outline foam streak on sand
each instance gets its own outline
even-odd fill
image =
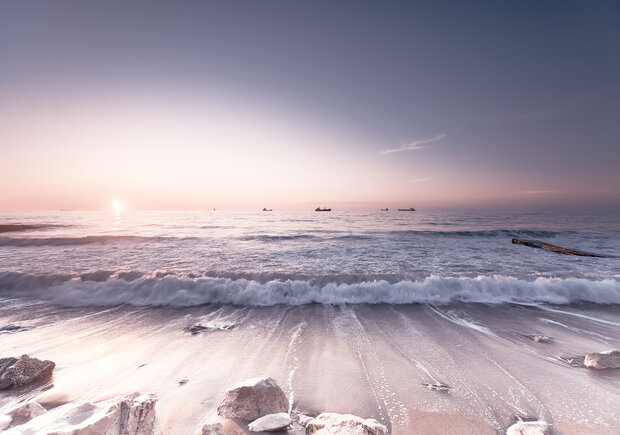
[[[428,305],[318,305],[259,307],[208,306],[164,309],[125,307],[99,312],[97,308],[65,308],[48,305],[44,302],[18,304],[0,304],[0,318],[15,325],[29,323],[30,329],[0,336],[0,348],[8,354],[26,353],[57,362],[52,389],[19,391],[15,396],[0,393],[0,411],[16,407],[17,401],[36,396],[39,403],[52,408],[63,402],[97,401],[134,391],[156,391],[159,398],[157,411],[165,433],[191,433],[209,416],[216,418],[215,411],[225,389],[246,379],[267,374],[278,381],[289,395],[292,414],[348,413],[378,420],[396,434],[436,432],[445,433],[493,433],[504,431],[518,418],[546,420],[559,432],[613,434],[617,429],[617,404],[620,399],[620,379],[616,371],[593,373],[587,369],[557,363],[556,355],[573,355],[601,349],[599,341],[579,330],[586,319],[568,314],[553,313],[557,320],[571,329],[538,320],[547,312],[538,308],[503,305],[456,304],[443,308],[473,321],[485,317],[485,326],[492,334],[483,334],[441,315]],[[185,326],[202,322],[224,322],[237,325],[234,329],[212,331],[193,336],[182,331]],[[614,306],[565,306],[567,313],[609,316],[616,312]],[[620,348],[620,330],[616,325],[599,323],[596,330],[610,338],[609,347]],[[555,338],[551,343],[541,344],[525,337],[533,332]],[[446,392],[427,388],[427,384],[450,386]],[[294,424],[291,433],[302,433],[302,429]],[[179,379],[189,380],[180,387]]]
[[[284,360],[288,363],[292,358],[291,365],[287,379],[288,394],[289,402],[289,414],[292,410],[294,405],[294,394],[293,381],[295,373],[299,366],[299,360],[296,348],[300,341],[301,332],[308,325],[304,322],[302,322],[291,332],[289,345]]]

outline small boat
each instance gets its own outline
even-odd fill
[[[399,207],[398,211],[416,211],[415,208],[411,207],[412,208],[404,209],[400,209]]]
[[[320,212],[330,212],[331,210],[331,208],[325,208],[317,207],[315,210],[315,211]]]
[[[380,211],[389,211],[389,208],[382,208],[384,209],[380,209]]]
[[[274,210],[271,209],[263,208],[262,211],[265,212],[270,212]]]

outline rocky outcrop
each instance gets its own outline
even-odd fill
[[[48,360],[40,360],[35,358],[31,358],[27,355],[22,355],[19,359],[10,357],[0,359],[0,390],[8,389],[14,387],[28,384],[35,381],[43,381],[48,380],[51,376],[56,363]]]
[[[85,402],[77,404],[72,403],[58,407],[33,419],[22,425],[14,427],[7,433],[53,433],[57,435],[90,435],[95,434],[118,435],[150,435],[155,432],[156,424],[155,408],[156,398],[154,394],[134,393],[133,394],[96,403]]]
[[[278,431],[287,428],[291,423],[291,418],[289,414],[285,412],[281,413],[269,414],[259,418],[248,425],[250,431],[258,432],[265,431],[269,432],[272,431]]]
[[[218,414],[228,418],[237,418],[247,420],[254,420],[265,415],[284,412],[288,412],[289,404],[285,394],[272,377],[263,377],[250,379],[234,386],[226,391],[224,398],[218,407]]]
[[[609,351],[597,353],[597,352],[590,353],[585,356],[584,362],[584,366],[589,368],[598,369],[607,369],[620,368],[620,351],[616,350],[609,350]]]
[[[306,434],[329,435],[388,435],[388,428],[374,419],[365,419],[349,414],[323,413],[309,421],[306,425]]]
[[[203,425],[202,430],[202,435],[225,435],[225,433],[223,427],[221,423],[210,423],[212,424],[207,424]]]
[[[544,421],[519,421],[508,428],[505,435],[550,435],[548,424]]]

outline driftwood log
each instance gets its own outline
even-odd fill
[[[559,253],[567,255],[571,255],[593,257],[599,257],[603,258],[607,256],[604,255],[596,254],[583,251],[576,250],[564,248],[557,246],[549,244],[545,242],[534,240],[525,240],[513,238],[511,243],[542,249]]]

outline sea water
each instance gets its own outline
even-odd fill
[[[121,304],[141,306],[192,306],[212,303],[255,306],[360,303],[421,303],[444,304],[453,302],[570,304],[583,301],[604,304],[620,304],[620,219],[616,213],[585,214],[422,210],[414,212],[293,211],[253,212],[212,211],[138,211],[102,212],[63,211],[47,212],[0,212],[0,298],[35,298],[66,306],[111,306]],[[572,256],[512,244],[512,237],[545,241],[559,246],[602,254],[605,258]]]

